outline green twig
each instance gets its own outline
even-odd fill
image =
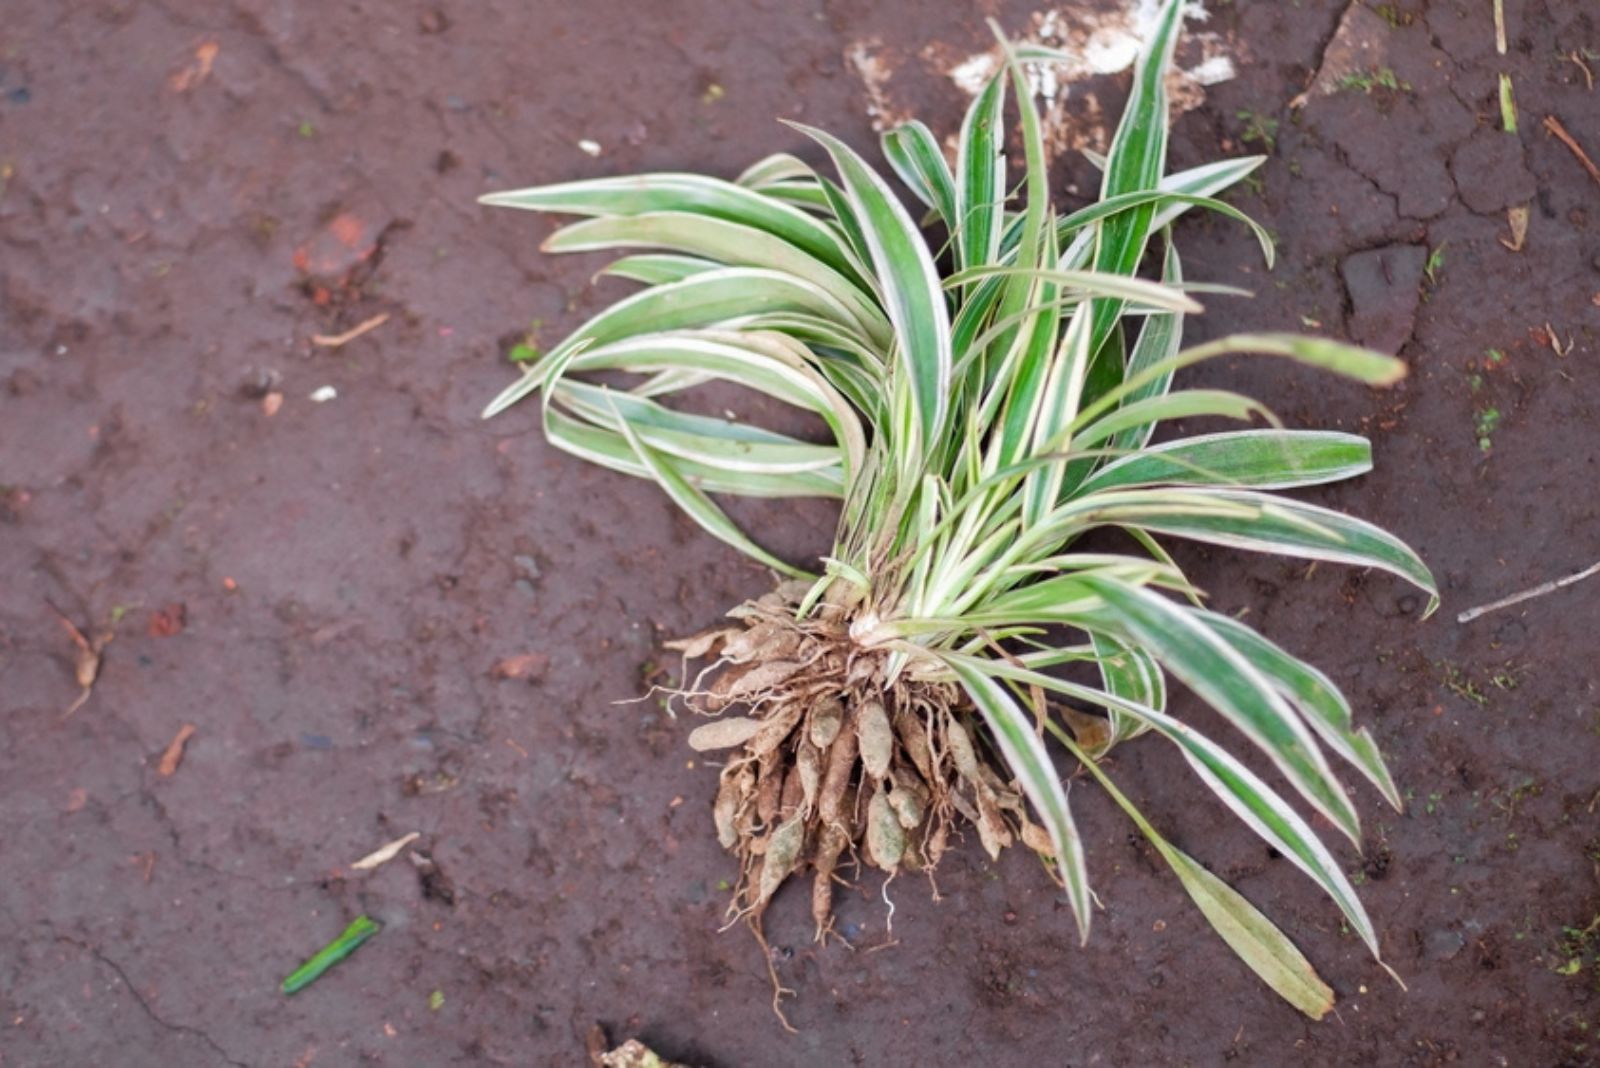
[[[288,976],[281,984],[282,993],[292,995],[312,983],[331,967],[348,956],[363,943],[381,930],[381,926],[365,915],[356,918],[339,937],[332,941]]]

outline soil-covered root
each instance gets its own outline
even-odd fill
[[[952,826],[972,824],[991,857],[1018,841],[1046,857],[1052,852],[1049,835],[1026,815],[1023,796],[976,729],[976,716],[954,684],[903,677],[887,682],[887,654],[858,646],[850,639],[850,609],[824,602],[804,620],[795,619],[804,586],[790,583],[729,613],[735,625],[672,644],[687,656],[711,661],[685,696],[695,712],[716,717],[695,728],[688,740],[697,751],[730,751],[712,810],[719,842],[739,859],[740,871],[729,912],[758,920],[779,887],[792,876],[812,874],[812,913],[820,941],[832,928],[834,882],[841,867],[864,860],[892,876],[901,869],[932,873],[949,844]]]

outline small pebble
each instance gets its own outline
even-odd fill
[[[338,395],[336,388],[330,385],[325,385],[312,392],[308,397],[312,402],[319,403],[324,403],[335,399]]]

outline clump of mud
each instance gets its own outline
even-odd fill
[[[688,743],[700,752],[729,751],[712,812],[719,840],[739,861],[740,873],[728,911],[751,921],[758,935],[761,915],[779,887],[792,876],[812,875],[811,910],[820,942],[832,929],[833,890],[841,869],[866,863],[892,876],[902,869],[933,874],[959,820],[974,826],[991,858],[1017,841],[1046,857],[1053,852],[1047,831],[1028,819],[1021,790],[1005,776],[1003,759],[985,744],[974,713],[955,684],[917,679],[905,672],[889,683],[887,652],[858,644],[850,635],[854,609],[825,600],[803,619],[795,618],[807,584],[789,583],[728,613],[736,624],[669,645],[689,658],[709,660],[696,683],[681,695],[697,714],[716,717],[693,730]]]

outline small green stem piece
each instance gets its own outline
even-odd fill
[[[1518,130],[1518,120],[1514,97],[1512,78],[1506,74],[1500,74],[1499,79],[1499,96],[1503,128],[1506,133],[1516,134]]]
[[[381,926],[364,914],[356,918],[339,937],[329,943],[287,977],[281,984],[282,993],[292,995],[312,983],[331,967],[348,956],[363,943],[381,930]]]

